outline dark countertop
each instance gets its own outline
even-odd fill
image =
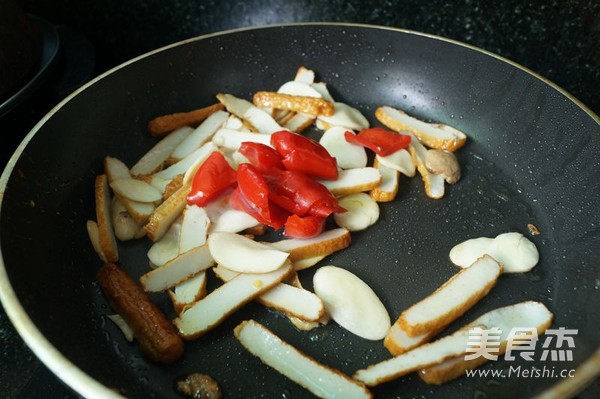
[[[444,1],[417,0],[383,1],[338,0],[326,2],[309,1],[261,0],[242,1],[138,0],[59,0],[51,2],[40,0],[19,0],[20,4],[31,13],[43,17],[59,28],[63,45],[60,61],[45,83],[29,99],[0,120],[0,165],[4,165],[17,144],[39,119],[61,99],[87,79],[132,57],[161,46],[197,35],[239,27],[308,21],[354,22],[398,27],[443,36],[477,46],[510,59],[527,67],[559,85],[596,113],[600,113],[600,3],[596,0],[513,0],[494,2],[472,0]],[[4,398],[72,398],[79,397],[53,376],[30,352],[11,325],[4,311],[0,310],[0,389]],[[600,398],[600,382],[594,384],[578,397],[584,398]]]

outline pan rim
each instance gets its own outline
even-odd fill
[[[295,23],[266,25],[238,28],[206,34],[173,43],[140,55],[108,70],[91,80],[69,95],[50,110],[31,130],[23,139],[9,160],[0,177],[0,215],[2,210],[3,199],[9,179],[17,162],[27,145],[47,121],[65,105],[80,93],[106,77],[140,60],[166,50],[193,42],[241,32],[278,28],[305,26],[331,26],[386,30],[424,37],[471,49],[506,63],[527,73],[540,80],[573,102],[600,125],[600,117],[579,100],[567,91],[543,76],[511,60],[489,51],[463,42],[427,33],[406,29],[366,24],[335,22],[303,22]],[[0,300],[12,324],[26,344],[48,369],[73,390],[85,397],[124,398],[120,394],[96,380],[69,360],[43,335],[30,318],[19,300],[9,280],[0,244]],[[600,346],[591,356],[579,365],[573,378],[561,380],[536,397],[545,399],[563,397],[572,397],[589,385],[600,373]]]

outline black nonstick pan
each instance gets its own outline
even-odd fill
[[[254,318],[309,355],[350,375],[366,365],[390,357],[380,342],[362,340],[332,323],[308,333],[298,331],[283,317],[252,302],[202,339],[187,343],[185,357],[172,366],[157,366],[144,360],[135,344],[129,344],[105,315],[112,314],[94,279],[100,263],[88,240],[85,221],[94,218],[93,179],[102,172],[103,156],[112,155],[131,165],[156,142],[146,132],[146,123],[155,116],[213,104],[219,91],[249,98],[257,90],[274,90],[290,79],[301,64],[317,71],[318,79],[328,83],[334,97],[358,108],[375,126],[374,109],[385,104],[403,109],[425,120],[449,124],[469,134],[467,145],[457,153],[463,168],[463,179],[440,200],[426,199],[421,178],[403,179],[397,200],[381,206],[382,217],[374,227],[353,235],[353,246],[320,262],[342,266],[354,272],[375,290],[394,320],[402,310],[426,296],[457,271],[448,258],[449,249],[465,239],[515,231],[525,234],[540,250],[540,262],[529,274],[503,275],[492,291],[446,331],[452,330],[494,308],[528,300],[542,301],[555,315],[553,328],[576,329],[571,361],[541,361],[543,337],[538,341],[533,360],[491,361],[483,370],[554,369],[555,375],[463,378],[443,386],[428,386],[414,374],[372,389],[376,397],[528,397],[549,391],[563,397],[588,384],[599,370],[600,286],[600,119],[555,85],[509,61],[460,43],[407,31],[356,25],[307,24],[239,30],[189,40],[140,57],[103,75],[61,103],[32,130],[9,163],[0,180],[0,293],[8,314],[28,345],[66,383],[86,397],[177,397],[173,382],[192,371],[212,375],[221,385],[226,397],[310,397],[309,393],[252,357],[234,338],[231,329],[244,319]],[[136,278],[148,270],[148,240],[120,243],[120,265]],[[166,294],[151,297],[170,318],[175,316]],[[309,288],[314,270],[308,270],[300,276]],[[530,235],[527,224],[534,224],[542,234]],[[559,378],[564,369],[575,377]]]

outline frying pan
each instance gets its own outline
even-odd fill
[[[102,172],[102,158],[109,154],[131,165],[156,141],[144,131],[147,121],[158,115],[214,104],[214,94],[224,92],[247,98],[256,90],[273,90],[292,78],[299,65],[317,70],[319,79],[328,83],[335,98],[359,108],[374,123],[373,111],[382,103],[401,108],[418,117],[451,125],[469,134],[468,144],[458,153],[464,176],[440,201],[426,199],[420,178],[402,179],[400,193],[394,202],[381,205],[381,220],[369,230],[354,234],[352,246],[320,263],[342,266],[355,273],[376,291],[393,319],[404,309],[427,295],[457,271],[447,258],[450,248],[465,239],[511,231],[526,233],[530,222],[542,232],[540,236],[529,236],[541,253],[540,264],[528,274],[503,275],[493,291],[446,331],[450,331],[492,309],[526,300],[542,301],[555,315],[554,327],[577,329],[572,362],[540,362],[541,344],[533,361],[490,361],[483,369],[507,370],[511,366],[579,369],[575,377],[558,386],[559,378],[464,378],[440,387],[427,386],[414,374],[372,389],[376,397],[528,397],[553,388],[556,395],[568,394],[592,381],[600,366],[598,355],[599,302],[600,226],[598,218],[600,193],[600,127],[598,117],[554,85],[507,60],[457,42],[413,32],[368,26],[332,24],[301,24],[230,31],[181,42],[133,60],[99,77],[61,103],[34,128],[11,159],[0,182],[1,295],[8,314],[27,344],[59,377],[84,396],[177,397],[172,385],[178,377],[193,372],[208,373],[219,381],[227,397],[304,397],[310,394],[249,355],[233,338],[232,327],[251,317],[271,328],[276,334],[320,361],[349,374],[369,364],[390,357],[380,343],[362,340],[332,323],[308,333],[297,332],[284,317],[252,303],[198,341],[187,343],[185,357],[169,368],[148,363],[105,316],[111,313],[94,280],[100,263],[88,240],[84,221],[94,218],[93,178]],[[122,243],[120,265],[136,278],[147,271],[147,240]],[[166,295],[151,297],[170,318],[174,315]],[[308,270],[300,277],[309,288],[313,272]]]

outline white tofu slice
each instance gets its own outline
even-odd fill
[[[312,281],[316,294],[323,302],[327,312],[335,322],[345,329],[358,336],[370,340],[379,340],[384,338],[391,326],[389,314],[373,290],[364,282],[354,274],[342,268],[334,266],[323,266],[317,270]]]
[[[267,245],[259,243],[241,235],[224,232],[214,232],[209,235],[207,242],[212,256],[216,262],[233,271],[241,273],[266,273],[281,268],[289,256],[289,254],[285,252],[277,250]]]
[[[172,179],[181,174],[185,174],[189,168],[200,160],[204,160],[213,152],[217,150],[216,146],[211,142],[207,142],[199,148],[195,150],[184,158],[176,163],[161,171],[155,174],[159,177],[163,179],[168,180]]]
[[[336,126],[326,130],[318,142],[328,151],[330,155],[336,158],[338,167],[342,169],[363,168],[367,166],[367,155],[364,147],[350,143],[345,138],[345,133],[349,131],[349,130],[345,128]],[[353,135],[355,132],[350,131]]]
[[[282,267],[269,273],[253,274],[241,274],[213,291],[208,295],[185,310],[174,322],[180,333],[185,339],[196,339],[219,324],[235,311],[258,296],[267,291],[288,277],[293,270],[288,263]]]
[[[318,362],[282,340],[260,324],[252,320],[243,322],[234,329],[235,336],[246,349],[264,363],[273,368],[288,378],[302,386],[318,397],[323,398],[342,398],[347,399],[372,398],[371,393],[361,384],[338,371],[330,368]]]
[[[212,138],[216,131],[223,126],[229,117],[229,113],[222,111],[217,111],[211,115],[205,120],[190,134],[175,148],[171,154],[171,157],[179,160],[184,158]]]
[[[215,263],[206,244],[205,246],[197,247],[179,255],[165,264],[141,276],[140,281],[144,290],[148,292],[160,292],[168,289],[186,280],[192,276],[213,266]]]
[[[131,174],[135,176],[151,174],[158,170],[169,157],[176,147],[192,133],[194,129],[186,126],[173,131],[160,141],[151,149],[139,159],[137,163],[131,168]]]
[[[377,169],[372,167],[366,167],[362,168],[358,168],[342,170],[339,172],[337,180],[320,180],[319,182],[329,189],[329,190],[333,195],[338,196],[346,195],[370,190],[378,186],[381,181],[381,175]]]
[[[320,298],[307,290],[283,283],[281,283],[256,298],[256,301],[268,307],[282,312],[289,316],[294,316],[306,321],[318,321],[323,315],[325,311],[323,303]],[[212,269],[218,277],[225,282],[227,282],[240,275],[220,265]]]
[[[201,246],[206,244],[207,234],[210,222],[205,209],[197,206],[188,204],[184,209],[181,230],[179,246],[179,253],[183,253],[193,248]]]

